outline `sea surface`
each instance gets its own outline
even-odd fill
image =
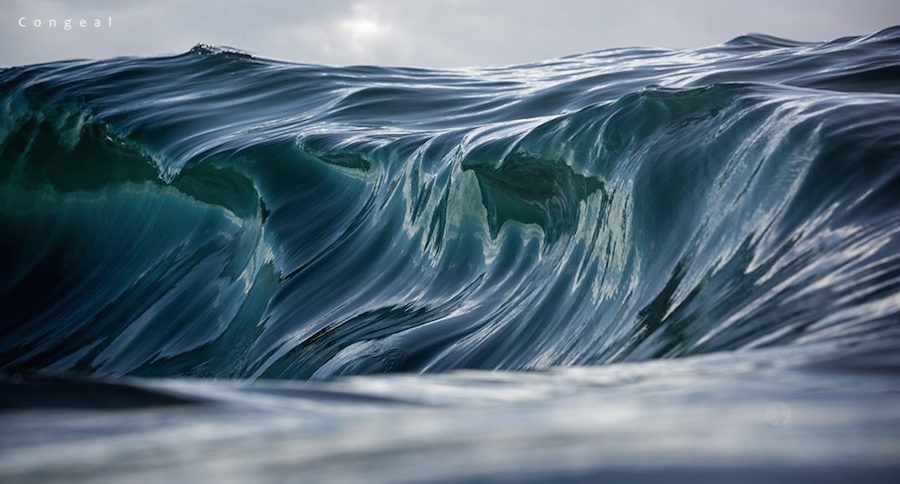
[[[175,56],[66,61],[0,69],[0,474],[2,482],[562,482],[896,482],[900,477],[900,26],[872,34],[811,43],[754,34],[695,51],[624,47],[522,65],[452,69],[313,65],[271,60],[229,48],[201,45]]]

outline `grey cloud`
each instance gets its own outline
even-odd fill
[[[825,40],[837,37],[872,32],[900,22],[900,7],[895,0],[865,0],[853,2],[830,0],[691,1],[597,1],[565,0],[550,2],[501,0],[489,1],[463,0],[430,1],[412,0],[374,0],[241,2],[234,0],[119,2],[108,0],[66,1],[58,0],[7,0],[0,22],[0,65],[15,65],[69,58],[99,58],[123,55],[153,55],[182,52],[200,42],[238,47],[263,56],[306,62],[336,64],[381,64],[427,66],[452,66],[520,63],[610,47],[635,45],[673,48],[712,45],[751,31],[804,40]],[[19,28],[18,17],[37,18],[113,18],[113,28],[74,30]]]

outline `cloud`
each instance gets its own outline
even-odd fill
[[[233,46],[265,56],[315,63],[453,66],[519,63],[617,46],[692,47],[716,44],[750,31],[806,40],[825,40],[847,35],[868,33],[900,22],[900,7],[895,0],[800,0],[789,2],[774,0],[681,1],[559,0],[554,2],[501,0],[488,1],[468,0],[341,0],[245,2],[234,0],[123,2],[108,0],[9,0],[4,6],[0,28],[0,65],[14,65],[77,57],[101,58],[122,55],[153,55],[182,52],[199,42]],[[17,19],[22,16],[30,18],[113,18],[114,27],[110,29],[69,31],[18,27]]]

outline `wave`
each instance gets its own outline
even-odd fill
[[[900,27],[865,36],[811,44],[752,34],[700,50],[616,49],[517,66],[447,70],[359,66],[337,67],[286,63],[205,45],[172,57],[59,62],[0,70],[0,220],[4,228],[0,277],[0,370],[115,375],[317,379],[381,372],[438,372],[461,368],[524,370],[609,363],[825,342],[856,345],[871,341],[900,343],[896,322],[900,308],[900,82]]]

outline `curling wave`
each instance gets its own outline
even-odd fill
[[[0,369],[114,375],[326,379],[341,375],[404,371],[435,372],[459,368],[526,369],[599,364],[828,341],[850,344],[900,342],[900,198],[900,28],[871,35],[813,44],[752,35],[700,50],[616,49],[525,65],[482,69],[434,70],[364,66],[334,67],[285,63],[203,45],[174,57],[61,62],[0,70],[0,222],[4,228],[0,282]]]

